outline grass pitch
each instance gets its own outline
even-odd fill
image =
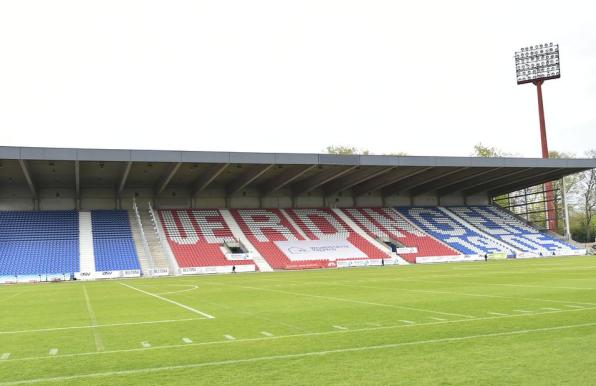
[[[0,384],[140,384],[145,385],[182,384],[310,384],[545,385],[596,385],[596,256],[471,263],[272,273],[7,286],[0,288]]]

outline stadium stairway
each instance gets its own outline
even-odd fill
[[[158,229],[160,229],[161,225],[160,223],[156,224],[153,216],[150,210],[146,209],[142,210],[140,208],[139,213],[143,231],[149,247],[149,251],[156,269],[168,269],[170,274],[174,274],[178,272],[178,266],[174,259],[168,256],[169,251],[166,250],[164,245],[160,239],[160,235],[158,233]]]
[[[352,229],[357,232],[360,236],[379,249],[397,259],[398,265],[405,265],[411,264],[397,253],[392,253],[390,248],[386,245],[381,243],[377,240],[372,237],[366,232],[362,228],[340,209],[335,208],[333,210],[338,217]]]
[[[152,256],[150,256],[150,251],[147,251],[144,245],[142,238],[141,230],[136,214],[135,210],[130,210],[128,211],[132,234],[136,249],[137,254],[141,268],[142,274],[145,276],[151,275],[153,265],[152,260]]]
[[[79,211],[79,239],[80,261],[80,272],[94,273],[96,270],[94,250],[91,217],[91,213],[88,211]]]
[[[261,255],[254,246],[243,233],[240,227],[231,214],[227,209],[220,209],[220,212],[224,220],[232,232],[233,236],[247,249],[252,259],[257,266],[260,272],[271,272],[274,270],[270,265]]]

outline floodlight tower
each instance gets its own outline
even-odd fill
[[[549,158],[543,103],[542,90],[542,85],[545,80],[560,78],[559,46],[551,42],[523,48],[515,54],[517,84],[533,83],[537,88],[538,105],[542,151],[542,158]],[[547,182],[545,186],[547,206],[547,215],[548,229],[555,231],[557,228],[557,222],[554,205],[554,195],[551,181]]]

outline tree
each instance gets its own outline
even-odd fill
[[[366,149],[358,149],[357,147],[345,146],[339,146],[331,145],[326,147],[326,153],[330,154],[345,155],[352,155],[359,154],[366,155],[370,154],[370,151]]]
[[[474,147],[474,151],[473,156],[480,157],[488,157],[486,158],[495,157],[504,157],[511,156],[511,154],[503,151],[500,149],[494,147],[490,147],[486,146],[479,142]]]
[[[583,218],[583,224],[586,237],[586,242],[593,242],[592,226],[593,228],[592,222],[596,209],[596,169],[592,169],[581,174],[578,184],[580,192],[579,195]],[[596,158],[596,149],[586,152],[586,156],[590,158]]]

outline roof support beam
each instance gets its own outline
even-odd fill
[[[433,167],[410,168],[398,167],[396,169],[397,173],[387,176],[380,176],[376,178],[370,180],[362,184],[358,185],[354,188],[354,195],[358,196],[366,194],[370,192],[376,191],[405,179],[416,175],[425,172]]]
[[[124,188],[129,174],[132,167],[132,161],[128,161],[126,164],[125,168],[120,180],[118,191],[118,197],[120,197]]]
[[[413,176],[407,181],[399,183],[393,184],[383,189],[383,194],[386,195],[394,194],[402,192],[407,191],[425,184],[462,171],[468,168],[459,168],[455,170],[445,171],[439,168],[436,170],[430,170],[426,175]]]
[[[262,196],[266,196],[271,194],[281,189],[302,176],[309,171],[316,167],[318,165],[306,165],[299,170],[294,173],[286,172],[283,173],[272,181],[262,188]]]
[[[386,167],[378,170],[372,171],[365,169],[359,170],[333,182],[325,189],[325,196],[332,196],[349,189],[356,185],[360,184],[373,178],[377,177],[386,173],[396,168],[394,167]]]
[[[231,185],[227,190],[227,195],[229,196],[237,193],[245,188],[250,184],[256,180],[262,175],[269,170],[275,166],[275,164],[265,164],[257,166],[254,170],[250,171],[242,176],[234,182]]]
[[[498,168],[491,168],[479,172],[475,172],[473,168],[465,168],[464,173],[465,175],[460,177],[456,176],[455,179],[449,179],[444,182],[438,182],[422,185],[416,188],[411,191],[412,195],[418,195],[430,192],[435,191],[441,194],[441,190],[450,186],[456,186],[464,182],[469,180],[498,170]]]
[[[230,164],[228,163],[222,164],[214,165],[207,171],[197,179],[197,180],[193,185],[191,197],[195,197],[202,191],[207,188],[209,184],[211,184]]]
[[[531,185],[533,186],[543,184],[543,183],[559,179],[561,176],[563,170],[568,171],[570,169],[556,169],[549,172],[541,173],[534,175],[530,177],[521,179],[514,182],[510,184],[504,185],[490,191],[489,192],[490,195],[495,196],[502,194],[508,193],[528,187],[528,184],[535,180],[536,182]],[[535,178],[539,176],[542,176],[537,180]],[[579,168],[578,171],[582,171]]]
[[[502,186],[505,184],[510,183],[510,178],[513,174],[518,175],[524,173],[522,172],[528,173],[528,169],[516,173],[512,173],[505,177],[498,178],[493,180],[489,182],[476,184],[476,186],[466,188],[463,192],[464,195],[470,195],[490,190],[494,190],[496,186]],[[517,177],[515,180],[516,183],[523,181],[531,180],[544,175],[552,174],[553,170],[551,169],[536,174],[536,169],[531,169],[529,175],[525,176]]]
[[[527,168],[515,169],[512,171],[504,172],[500,172],[502,168],[495,168],[496,175],[492,176],[489,176],[479,179],[477,175],[470,179],[468,183],[455,183],[448,186],[440,190],[438,193],[440,196],[445,195],[456,192],[461,191],[483,185],[487,183],[494,183],[494,182],[504,178],[509,178],[519,174],[527,172],[529,169]]]
[[[157,187],[155,191],[155,195],[157,196],[161,194],[167,187],[169,183],[176,173],[182,164],[182,162],[178,162],[176,163],[171,165],[167,174],[163,176],[161,180],[158,182]]]
[[[313,176],[298,184],[293,189],[292,196],[296,197],[307,193],[333,180],[342,176],[358,167],[358,165],[353,165],[339,171],[335,169],[324,171],[319,174]]]
[[[28,162],[29,161],[25,160],[19,159],[21,160],[18,160],[20,166],[23,174],[26,180],[33,197],[36,202],[38,199],[38,194],[35,182],[33,179],[29,169]]]
[[[79,160],[75,160],[74,170],[75,172],[75,195],[76,207],[78,211],[80,208],[80,165]]]

